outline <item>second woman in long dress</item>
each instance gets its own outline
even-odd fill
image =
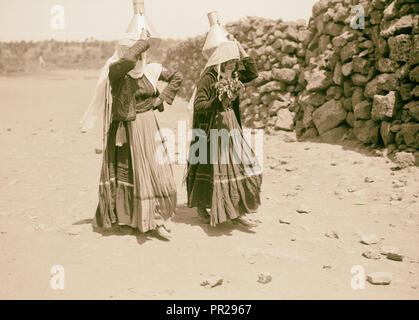
[[[194,103],[193,127],[195,134],[190,148],[186,180],[189,207],[197,207],[198,214],[209,219],[209,223],[213,226],[230,220],[249,227],[255,226],[244,218],[245,214],[255,212],[260,204],[260,192],[262,180],[261,169],[253,151],[244,137],[240,123],[239,92],[244,83],[255,79],[258,75],[254,60],[248,56],[240,44],[236,41],[229,41],[220,45],[210,58],[206,68],[197,85],[197,91]],[[241,56],[243,68],[239,68],[239,60]]]
[[[150,46],[148,39],[133,40],[127,35],[102,71],[102,80],[98,86],[95,99],[104,105],[104,150],[99,189],[99,202],[94,219],[94,227],[109,229],[116,226],[134,229],[143,233],[156,230],[158,235],[166,240],[170,239],[170,231],[165,223],[169,219],[176,213],[177,195],[172,169],[170,163],[163,161],[157,161],[156,154],[159,147],[155,141],[159,134],[159,127],[153,110],[158,109],[163,111],[163,102],[171,105],[181,85],[182,77],[179,72],[167,70],[159,64],[148,64],[145,59],[145,52]],[[121,109],[126,109],[130,106],[135,109],[134,118],[128,121],[120,121],[116,116]],[[160,93],[156,87],[158,79],[168,82],[168,86]],[[88,122],[88,115],[84,121]]]

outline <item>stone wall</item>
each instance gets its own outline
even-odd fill
[[[345,139],[355,139],[378,148],[386,146],[388,155],[402,151],[419,160],[419,85],[419,37],[418,33],[419,3],[414,0],[321,0],[314,5],[312,15],[308,24],[303,20],[288,22],[249,17],[227,25],[227,30],[237,38],[248,52],[256,59],[260,73],[259,77],[247,85],[246,95],[242,99],[242,119],[245,126],[263,129],[270,133],[280,130],[295,131],[300,138],[307,139],[318,137],[329,143],[339,142]],[[182,96],[189,98],[205,62],[201,52],[204,41],[204,36],[193,39],[189,39],[168,54],[167,64],[183,72],[186,78]]]
[[[298,114],[296,120],[296,130],[298,135],[307,138],[319,135],[327,142],[334,142],[345,137],[354,137],[364,143],[376,146],[386,146],[389,154],[398,151],[416,152],[419,148],[419,106],[418,102],[419,48],[418,21],[419,3],[413,0],[375,0],[371,1],[347,0],[321,0],[313,8],[313,14],[308,27],[310,35],[304,46],[306,51],[304,77],[299,84],[305,85],[305,89],[298,98]],[[365,16],[364,28],[359,29],[359,21],[356,5],[362,6]]]

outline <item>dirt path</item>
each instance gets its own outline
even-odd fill
[[[97,72],[62,72],[53,74],[0,78],[0,142],[3,150],[0,171],[0,197],[1,299],[27,298],[32,299],[246,299],[419,299],[419,169],[413,168],[392,172],[393,164],[384,158],[369,155],[366,149],[307,142],[290,142],[286,135],[264,136],[264,156],[263,204],[253,219],[262,222],[252,233],[228,224],[213,229],[200,223],[194,211],[185,207],[186,192],[182,182],[184,166],[174,166],[179,195],[179,211],[171,225],[174,239],[168,244],[148,235],[103,235],[93,232],[90,223],[96,208],[101,156],[95,153],[95,148],[101,148],[100,128],[89,134],[78,133],[78,123],[93,92]],[[376,286],[366,283],[364,290],[352,290],[351,285],[351,267],[361,265],[367,274],[378,271],[390,272],[394,278],[389,286]],[[167,112],[158,115],[162,127],[177,128],[177,120],[188,120],[184,102],[179,100]],[[383,256],[378,261],[362,257],[363,251],[379,252],[382,246],[397,246],[404,256],[403,262],[392,261]],[[50,284],[52,265],[63,265],[65,272],[65,290],[52,290]],[[210,289],[202,287],[200,283],[211,275],[222,277],[223,285]],[[361,235],[375,234],[380,240],[378,244],[368,246],[360,243]],[[272,274],[272,281],[267,284],[257,283],[258,275],[261,271]],[[302,206],[312,213],[302,215],[296,212]],[[338,239],[324,236],[334,232],[338,235]],[[289,220],[290,224],[279,223],[280,219]]]

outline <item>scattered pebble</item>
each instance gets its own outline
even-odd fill
[[[366,251],[362,253],[362,256],[368,259],[377,260],[381,259],[381,255],[378,253],[370,251]]]
[[[407,186],[407,181],[402,180],[400,179],[401,180],[396,180],[392,182],[393,186],[393,188],[401,188]]]
[[[361,243],[366,245],[370,245],[377,244],[379,241],[378,237],[374,234],[369,234],[371,235],[362,235],[361,238]]]
[[[291,221],[290,220],[285,218],[282,218],[278,221],[282,224],[287,224],[287,225],[291,224]]]
[[[328,265],[323,265],[323,269],[332,269],[332,266]]]
[[[201,281],[201,286],[209,288],[213,288],[217,286],[219,286],[223,284],[223,278],[217,277],[214,276],[207,279],[202,282]]]
[[[325,233],[325,237],[337,239],[339,239],[339,236],[337,232],[335,231],[330,231],[332,232]]]
[[[376,181],[374,179],[369,177],[365,177],[364,182],[367,183],[373,183]]]
[[[401,262],[403,261],[404,257],[403,255],[396,253],[388,253],[387,256],[388,259],[391,260]]]
[[[101,149],[96,148],[95,151],[96,154],[102,154],[103,152],[103,150]]]
[[[311,213],[311,210],[305,205],[301,204],[296,211],[301,214],[307,214]]]
[[[285,168],[286,172],[291,172],[296,171],[299,169],[295,167],[287,167]]]
[[[367,276],[367,281],[374,285],[388,285],[391,283],[392,279],[392,274],[388,272],[376,272],[368,275]]]
[[[272,281],[272,276],[271,274],[266,272],[263,272],[258,275],[258,279],[257,282],[264,284],[266,284]]]

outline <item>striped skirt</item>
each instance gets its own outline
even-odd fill
[[[260,204],[260,195],[262,180],[262,170],[253,151],[244,136],[233,109],[230,109],[216,114],[210,128],[229,133],[226,144],[220,138],[217,144],[211,145],[210,141],[214,139],[211,135],[207,141],[207,159],[206,163],[199,162],[191,165],[191,159],[198,154],[193,154],[196,150],[191,146],[186,180],[188,196],[188,207],[210,208],[211,224],[213,226],[237,218],[241,215],[255,212]]]
[[[174,216],[176,209],[177,195],[172,168],[169,162],[160,161],[156,156],[159,148],[167,155],[167,148],[155,139],[159,136],[159,127],[153,111],[137,114],[136,120],[131,122],[123,122],[127,140],[120,148],[115,144],[119,123],[115,122],[111,124],[108,136],[107,146],[104,154],[99,191],[99,202],[94,221],[94,225],[101,228],[109,228],[116,224],[130,226],[137,229],[141,232],[146,232],[152,230],[161,225],[167,220]]]

